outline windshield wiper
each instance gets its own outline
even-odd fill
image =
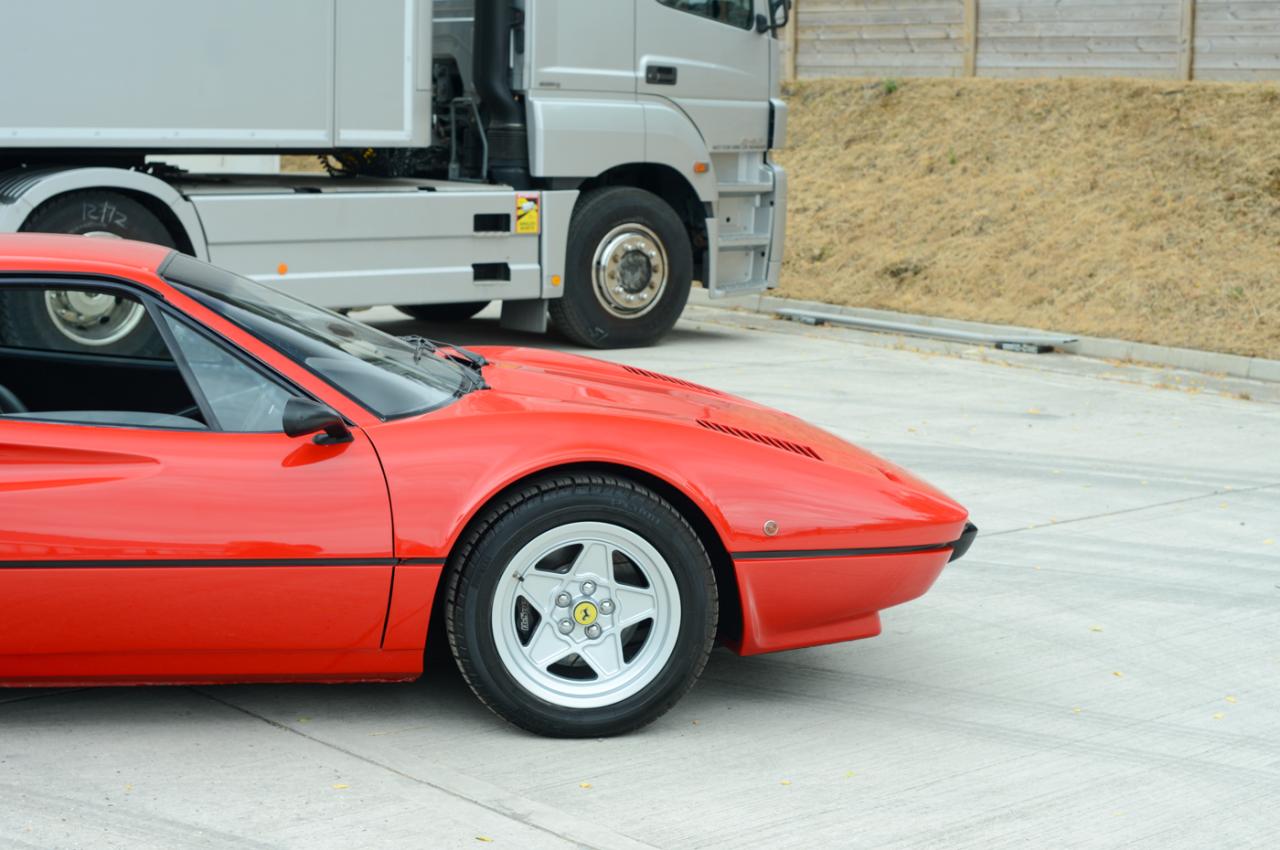
[[[454,344],[434,341],[438,349],[446,349],[442,355],[479,371],[488,364],[487,359],[478,353]]]
[[[487,359],[477,353],[458,345],[437,340],[433,340],[419,335],[406,335],[398,338],[414,347],[414,363],[419,362],[424,354],[438,354],[442,357],[462,364],[478,371],[488,364]]]
[[[399,338],[413,347],[413,361],[416,365],[425,354],[435,353],[439,347],[436,343],[429,339],[418,335],[406,335]]]

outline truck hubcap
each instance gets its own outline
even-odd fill
[[[499,655],[508,673],[527,691],[558,706],[588,708],[614,704],[639,692],[660,674],[675,649],[680,625],[680,600],[673,573],[662,555],[636,532],[608,523],[578,521],[545,532],[524,546],[510,562],[494,598],[490,625]]]
[[[64,336],[82,346],[106,346],[125,338],[139,325],[144,315],[143,305],[104,293],[54,290],[45,293],[46,308],[54,326]]]
[[[621,318],[635,318],[648,312],[658,303],[667,284],[668,266],[666,251],[656,234],[644,225],[629,223],[615,228],[606,235],[597,249],[593,264],[594,287],[597,298],[606,311]]]
[[[95,347],[113,344],[128,336],[143,320],[146,311],[140,303],[121,299],[105,293],[79,290],[52,290],[45,293],[46,309],[53,325],[61,334],[79,345]],[[82,235],[99,238],[122,238],[117,234],[107,231],[92,231]]]

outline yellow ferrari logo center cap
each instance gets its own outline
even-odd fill
[[[588,626],[594,623],[598,616],[598,610],[595,604],[589,601],[582,601],[575,606],[574,611],[574,617],[577,623],[583,626]]]

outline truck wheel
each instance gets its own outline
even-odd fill
[[[445,304],[413,305],[397,305],[397,309],[418,320],[426,322],[460,322],[471,318],[485,308],[491,302],[468,302]]]
[[[674,326],[688,300],[692,279],[692,249],[686,229],[672,208],[655,194],[629,187],[610,187],[591,192],[579,200],[570,223],[564,297],[549,301],[550,314],[560,332],[577,344],[598,348],[653,345]]]
[[[0,325],[11,344],[60,350],[87,348],[97,352],[121,355],[163,356],[167,349],[140,303],[108,295],[73,291],[48,290],[43,292],[14,292],[4,294]],[[39,206],[20,228],[25,232],[77,234],[96,237],[132,239],[175,248],[174,239],[162,222],[140,202],[117,192],[102,190],[85,190],[64,194]]]
[[[707,661],[716,631],[718,604],[714,572],[703,544],[685,519],[657,493],[611,475],[573,474],[538,480],[489,509],[471,529],[450,561],[445,614],[448,641],[467,683],[485,704],[510,722],[535,733],[557,737],[593,737],[622,734],[645,725],[664,713],[692,687]]]

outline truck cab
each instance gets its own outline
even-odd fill
[[[132,238],[167,244],[332,309],[390,303],[421,319],[458,318],[500,300],[504,326],[529,330],[556,329],[579,344],[603,348],[654,343],[674,325],[696,281],[715,297],[763,290],[778,284],[785,220],[786,175],[768,156],[785,142],[786,106],[779,96],[778,28],[789,16],[789,0],[284,0],[196,0],[176,6],[153,0],[52,0],[15,9],[10,23],[25,35],[0,57],[0,69],[28,83],[0,90],[0,231],[34,230]],[[0,310],[36,332],[100,341],[97,328],[115,322],[110,298],[88,310],[8,299]],[[177,167],[191,153],[316,155],[324,174],[201,175]],[[127,353],[147,343],[125,337],[108,344]],[[32,73],[58,55],[59,74]]]

